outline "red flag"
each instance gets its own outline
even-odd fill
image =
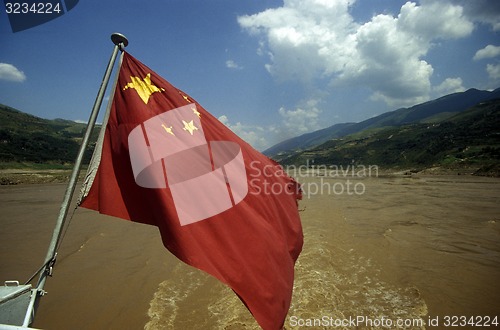
[[[83,188],[80,205],[115,217],[158,226],[165,247],[181,260],[214,276],[231,287],[247,307],[263,329],[281,329],[291,302],[295,262],[302,248],[303,238],[297,203],[301,196],[298,184],[275,162],[258,152],[227,128],[188,95],[172,85],[127,53],[124,54],[113,101],[101,141],[96,148],[90,170]]]

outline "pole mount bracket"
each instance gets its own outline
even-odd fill
[[[119,33],[114,33],[111,35],[111,39],[114,44],[120,47],[120,51],[121,49],[123,52],[123,48],[128,46],[128,40],[123,34]]]

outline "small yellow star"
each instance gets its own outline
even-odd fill
[[[199,113],[195,107],[192,107],[191,109],[195,115],[196,114],[200,119],[201,117],[200,111]]]
[[[189,123],[188,123],[183,120],[182,121],[184,125],[184,126],[183,130],[188,131],[192,136],[195,130],[199,130],[198,129],[194,124],[192,119]]]
[[[150,97],[152,93],[157,92],[161,92],[165,89],[158,87],[151,83],[151,75],[152,74],[148,73],[145,78],[141,79],[140,77],[130,77],[132,82],[127,83],[122,89],[125,90],[130,88],[135,89],[138,94],[145,104],[147,104]]]
[[[187,102],[191,103],[192,102],[189,98],[188,96],[183,94],[182,96]]]
[[[161,126],[165,129],[166,132],[174,136],[175,136],[175,135],[172,130],[172,126],[168,127],[166,125],[162,124]]]

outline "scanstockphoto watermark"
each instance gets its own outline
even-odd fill
[[[344,318],[336,318],[326,315],[316,318],[302,318],[295,316],[291,316],[289,320],[290,326],[295,327],[308,328],[310,327],[315,328],[319,327],[328,328],[347,328],[381,328],[387,329],[402,328],[420,328],[425,326],[425,321],[420,318],[401,318],[393,319],[383,316],[379,317],[357,316],[352,316]]]
[[[379,169],[377,165],[367,165],[355,163],[354,161],[347,165],[330,165],[322,164],[318,165],[312,164],[308,161],[304,164],[300,165],[289,165],[285,166],[275,165],[271,165],[261,166],[260,162],[255,161],[250,163],[249,183],[255,194],[268,194],[295,193],[295,191],[291,191],[280,182],[271,180],[274,177],[278,178],[288,175],[294,178],[300,185],[303,196],[307,198],[317,195],[345,195],[358,196],[366,193],[366,186],[363,179],[379,176]]]

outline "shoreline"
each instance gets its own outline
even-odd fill
[[[63,183],[67,183],[71,175],[72,169],[60,169],[56,168],[42,169],[28,168],[10,168],[0,169],[0,186],[7,185],[38,184]],[[405,169],[395,168],[378,168],[376,177],[384,178],[385,177],[407,177],[430,176],[468,176],[481,177],[500,178],[500,173],[494,170],[484,172],[478,167],[449,168],[437,167],[430,167],[420,170],[409,168]],[[322,176],[329,177],[323,171],[310,168],[304,174],[307,176]],[[85,175],[86,169],[82,169],[79,175],[79,182]],[[342,179],[342,175],[337,176],[332,177]]]
[[[37,184],[64,183],[68,183],[72,170],[70,169],[0,169],[0,186],[5,185]],[[86,172],[82,170],[79,179],[82,179]]]

